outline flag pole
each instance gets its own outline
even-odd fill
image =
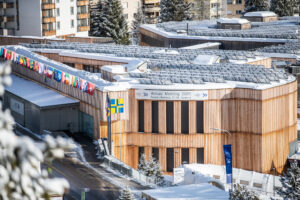
[[[112,150],[111,145],[112,147],[111,140],[111,106],[110,99],[108,93],[107,94],[107,100],[109,109],[107,117],[107,122],[108,138],[108,146],[110,155],[112,154]]]

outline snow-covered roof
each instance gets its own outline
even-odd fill
[[[299,21],[300,19],[291,17],[289,18],[284,18],[277,21],[269,22],[252,22],[251,24],[252,28],[245,30],[217,29],[217,20],[194,21],[170,22],[159,23],[154,25],[152,24],[145,24],[140,27],[147,30],[158,34],[164,37],[175,39],[197,39],[213,41],[242,41],[275,42],[283,42],[293,41],[297,39],[297,33]],[[178,34],[177,31],[180,30],[186,30],[186,29],[188,23],[188,30],[187,35]],[[233,21],[238,22],[242,22],[244,19],[233,19]],[[223,22],[229,21],[232,19],[219,19]]]
[[[244,16],[249,17],[272,17],[277,16],[274,12],[266,11],[257,11],[255,12],[248,12],[244,14]]]
[[[205,43],[200,44],[189,46],[188,46],[180,48],[181,49],[203,49],[211,47],[221,46],[221,43],[217,42],[207,42]]]
[[[196,90],[209,89],[232,88],[249,88],[261,90],[289,83],[295,80],[295,78],[286,74],[282,71],[278,71],[270,69],[266,69],[262,66],[249,65],[244,63],[258,59],[265,59],[259,52],[236,51],[188,49],[169,49],[166,51],[178,52],[178,54],[162,54],[154,52],[160,51],[165,52],[165,48],[111,45],[103,44],[102,45],[88,44],[54,43],[49,45],[37,44],[33,44],[27,45],[34,51],[55,52],[65,56],[104,60],[104,59],[128,63],[121,66],[125,67],[132,63],[132,68],[128,70],[129,74],[125,73],[123,67],[116,67],[115,71],[118,75],[113,78],[119,82],[113,84],[119,84],[120,88],[125,88],[169,90]],[[144,73],[137,70],[137,66],[146,61],[148,70]],[[219,57],[222,60],[229,60],[239,63],[237,64],[227,63],[215,64]],[[104,70],[112,72],[115,66],[106,66]],[[203,60],[201,55],[206,55],[209,61]],[[107,82],[103,86],[110,86]],[[121,69],[122,73],[118,73]]]
[[[247,19],[235,18],[219,18],[221,19],[217,19],[218,24],[219,23],[226,24],[245,24],[250,23]]]
[[[128,72],[125,71],[125,67],[121,65],[104,65],[106,66],[102,66],[101,69],[102,71],[106,71],[114,74],[124,74]]]
[[[13,94],[34,104],[42,108],[45,107],[64,105],[71,104],[79,103],[79,101],[62,95],[59,93],[33,82],[17,76],[13,75],[11,75],[12,81],[12,85],[8,87],[5,88],[5,90]]]
[[[153,199],[162,200],[198,200],[202,199],[209,200],[225,200],[229,198],[229,197],[228,193],[211,185],[208,183],[201,183],[203,184],[186,185],[170,187],[154,189],[150,190],[144,190],[143,193],[153,198]]]

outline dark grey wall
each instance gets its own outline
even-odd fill
[[[45,130],[54,131],[62,131],[67,130],[73,132],[78,132],[79,130],[79,103],[78,105],[58,107],[54,108],[44,109],[41,110],[41,121],[40,123],[41,127],[41,131]]]

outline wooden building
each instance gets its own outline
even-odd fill
[[[230,143],[230,136],[213,130],[213,128],[229,130],[232,134],[233,167],[265,173],[271,172],[274,166],[279,174],[284,168],[288,156],[297,143],[297,80],[291,76],[276,83],[266,84],[230,83],[206,83],[202,85],[190,87],[189,85],[174,85],[160,86],[156,85],[128,84],[128,88],[123,82],[117,82],[112,85],[97,87],[93,95],[86,94],[77,89],[48,78],[18,64],[13,64],[12,69],[15,74],[30,79],[71,97],[80,100],[80,110],[83,116],[92,121],[93,130],[87,133],[95,139],[107,137],[106,98],[108,94],[111,99],[124,98],[124,114],[112,114],[112,139],[114,143],[115,156],[136,169],[138,164],[140,155],[144,153],[148,159],[151,155],[158,159],[164,172],[170,172],[184,162],[224,165],[223,145]],[[87,63],[83,57],[71,61],[78,63]],[[53,59],[61,61],[62,58],[52,57]],[[54,56],[43,53],[48,57]]]

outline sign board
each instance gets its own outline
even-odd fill
[[[227,179],[226,183],[232,183],[232,156],[231,145],[225,145],[223,146],[224,150],[225,159],[226,171],[226,181]]]
[[[135,94],[136,98],[136,99],[140,99],[159,100],[207,100],[208,98],[208,92],[207,90],[199,91],[172,91],[154,90],[136,90]]]
[[[23,103],[12,98],[10,100],[10,109],[15,112],[19,114],[24,115],[24,105]]]
[[[184,180],[184,168],[174,168],[173,171],[174,176],[173,177],[173,184],[177,184],[183,182]]]

